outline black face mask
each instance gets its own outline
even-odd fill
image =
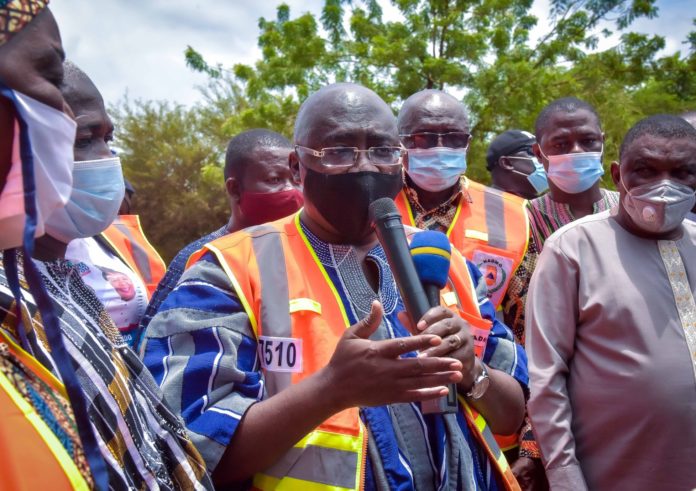
[[[394,199],[401,189],[403,184],[401,172],[393,175],[367,171],[339,174],[323,174],[307,168],[304,183],[304,193],[307,201],[311,203],[322,216],[342,237],[342,243],[349,244],[358,244],[372,232],[368,212],[369,205],[375,200],[386,197]]]

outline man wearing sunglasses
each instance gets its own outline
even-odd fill
[[[519,196],[525,199],[534,199],[548,190],[548,181],[543,165],[537,160],[532,148],[537,139],[531,133],[520,130],[508,130],[497,136],[490,144],[486,156],[487,168],[491,175],[492,181],[491,187]]]
[[[479,267],[486,281],[490,301],[499,309],[511,277],[523,258],[527,245],[528,225],[524,199],[477,183],[465,177],[467,167],[466,154],[471,139],[467,112],[463,104],[451,95],[437,90],[424,90],[413,95],[406,100],[398,116],[398,128],[402,145],[409,151],[404,164],[406,169],[404,189],[395,200],[405,222],[422,229],[439,230],[446,233],[455,247],[467,258]]]
[[[480,308],[476,290],[477,272],[454,250],[449,276],[462,287],[452,290],[476,321],[493,323],[484,360],[475,361],[471,328],[456,312],[443,307],[431,308],[414,328],[409,321],[384,252],[368,220],[368,207],[376,198],[394,198],[401,188],[403,156],[392,111],[374,92],[355,84],[334,84],[315,92],[303,103],[296,121],[291,166],[297,182],[302,182],[305,207],[293,216],[217,238],[191,257],[189,268],[151,323],[146,334],[145,360],[170,400],[180,410],[194,442],[208,464],[218,487],[240,482],[258,489],[515,489],[516,483],[497,445],[488,443],[491,430],[515,431],[523,419],[526,357],[505,327],[495,321],[493,309]],[[442,396],[448,383],[457,383],[461,396],[460,413],[422,415],[420,401]],[[471,387],[485,371],[491,380],[485,389],[474,394]]]

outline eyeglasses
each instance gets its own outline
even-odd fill
[[[408,149],[425,149],[439,146],[451,148],[467,148],[471,138],[471,134],[463,132],[448,132],[444,133],[424,132],[408,134],[400,135],[401,141],[404,147]]]
[[[309,168],[320,166],[327,170],[346,170],[354,166],[358,162],[359,154],[366,153],[369,161],[379,168],[382,172],[394,173],[401,169],[403,157],[406,153],[405,149],[397,146],[387,146],[371,147],[365,150],[358,149],[357,147],[329,147],[318,150],[298,145],[296,145],[295,150],[300,158],[304,157],[306,159],[304,163],[310,163]]]

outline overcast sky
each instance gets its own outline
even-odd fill
[[[252,63],[261,56],[257,42],[259,17],[275,18],[275,9],[281,0],[216,0],[121,0],[117,1],[53,0],[50,6],[59,24],[67,56],[85,71],[94,81],[108,103],[115,103],[127,93],[131,99],[165,99],[189,105],[200,98],[196,86],[205,84],[206,76],[192,72],[186,67],[183,53],[188,44],[203,54],[208,62],[229,67],[236,63]],[[665,36],[667,44],[665,52],[686,48],[682,43],[691,29],[694,12],[694,0],[658,0],[659,18],[635,22],[631,30]],[[319,13],[323,0],[284,0],[291,6],[291,17],[307,11]],[[538,18],[545,18],[549,0],[535,0],[533,11]],[[546,23],[541,22],[532,33],[533,38],[543,35]],[[385,14],[389,19],[395,16],[393,7],[385,5]],[[614,39],[602,42],[602,47],[616,44]]]

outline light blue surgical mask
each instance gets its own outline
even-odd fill
[[[548,190],[548,181],[546,173],[543,166],[536,157],[530,157],[529,160],[531,160],[534,166],[534,170],[530,175],[512,168],[512,172],[524,175],[534,189],[537,195],[541,195]],[[524,159],[524,157],[514,157],[518,159]]]
[[[65,243],[69,243],[72,239],[91,237],[100,233],[108,227],[116,217],[125,193],[125,188],[120,159],[115,157],[105,159],[75,162],[73,173],[73,189],[68,202],[64,208],[58,210],[51,214],[46,224],[46,230],[49,235]]]
[[[435,147],[426,149],[408,149],[408,168],[407,172],[409,176],[417,186],[427,191],[434,192],[442,191],[455,185],[459,179],[465,172],[467,167],[466,158],[466,148],[458,148]]]
[[[602,162],[603,149],[599,152],[586,152],[547,156],[541,153],[549,162],[547,174],[549,179],[559,188],[564,192],[568,194],[577,194],[586,191],[598,181],[604,173]]]

